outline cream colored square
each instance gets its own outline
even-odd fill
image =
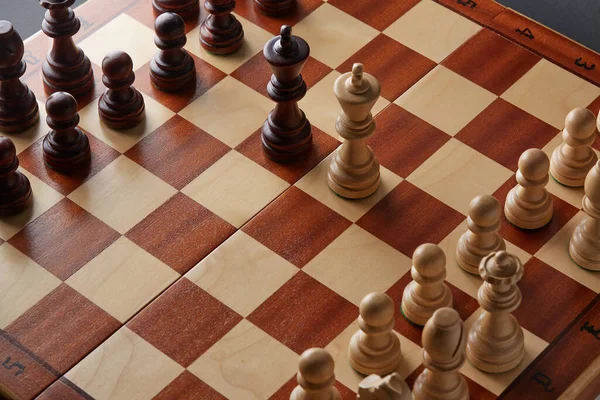
[[[268,398],[297,372],[298,355],[248,321],[244,319],[190,366],[188,370],[229,399],[234,400],[260,400]]]
[[[0,248],[0,329],[4,329],[39,301],[61,284],[61,280],[53,275],[20,252],[8,243],[3,243]]]
[[[354,321],[339,335],[324,348],[333,356],[335,364],[335,374],[337,380],[355,392],[357,391],[358,385],[365,376],[358,373],[350,366],[348,359],[348,349],[350,341],[355,332],[359,329],[357,321]],[[395,331],[394,332],[400,340],[402,359],[400,364],[396,372],[404,379],[410,375],[413,371],[419,367],[422,362],[422,348]]]
[[[237,80],[228,76],[218,83],[203,95],[183,109],[179,114],[181,116],[231,147],[235,147],[257,130],[261,128],[269,113],[275,105],[270,100]]]
[[[238,231],[185,275],[188,278],[210,294],[241,315],[246,317],[294,275],[299,269],[242,231]]]
[[[63,196],[52,188],[23,168],[19,168],[19,171],[23,173],[29,180],[31,185],[33,200],[32,204],[28,208],[16,215],[4,217],[0,218],[0,239],[8,240],[28,224],[61,200]]]
[[[142,94],[145,104],[145,117],[140,124],[132,128],[124,130],[114,130],[105,125],[98,117],[98,98],[84,108],[79,112],[80,118],[80,122],[79,126],[118,151],[122,153],[128,150],[150,133],[158,128],[169,119],[176,114],[171,111],[147,95]]]
[[[126,157],[120,156],[110,164],[73,192],[68,197],[77,204],[122,234],[126,233],[130,229],[162,204],[178,191]]]
[[[68,372],[65,376],[91,396],[98,400],[145,400],[153,397],[184,371],[184,368],[126,327],[122,327]]]
[[[569,244],[573,233],[578,224],[583,220],[586,215],[583,211],[580,211],[534,255],[547,264],[597,293],[600,293],[600,273],[588,270],[578,266],[571,258],[569,254]]]
[[[522,77],[507,90],[501,97],[520,108],[559,129],[563,128],[566,115],[573,109],[579,107],[586,107],[596,98],[600,95],[600,88],[586,81],[550,62],[542,59]]]
[[[365,295],[372,292],[384,292],[402,277],[411,267],[411,260],[401,253],[361,228],[353,224],[304,267],[303,271],[319,281],[354,304],[358,306]]]
[[[126,14],[122,13],[82,41],[78,45],[90,59],[94,63],[101,67],[103,58],[111,51],[120,50],[124,51],[132,58],[134,70],[148,62],[158,50],[154,44],[154,31]]]
[[[242,46],[234,53],[227,55],[218,55],[207,52],[201,47],[199,40],[199,35],[200,25],[187,34],[187,42],[184,48],[201,59],[209,63],[224,72],[230,74],[259,52],[263,50],[265,43],[273,37],[270,33],[257,26],[244,18],[234,13],[235,17],[239,20],[243,27],[244,31],[244,37]]]
[[[289,184],[275,175],[237,152],[232,150],[186,186],[181,191],[234,226],[239,228],[259,211],[287,188]]]
[[[341,112],[341,107],[335,96],[333,89],[334,82],[341,74],[334,70],[327,75],[310,89],[307,94],[299,103],[300,108],[304,111],[308,119],[312,124],[333,137],[341,141],[343,140],[336,131],[335,126],[336,120]],[[385,108],[390,102],[384,98],[379,97],[372,110],[372,115],[375,116]]]
[[[407,180],[458,211],[466,215],[470,201],[476,196],[482,194],[491,194],[512,176],[512,171],[499,164],[456,139],[452,138],[408,176]]]
[[[307,41],[311,47],[311,56],[334,69],[372,40],[378,35],[378,31],[335,7],[328,4],[324,4],[294,26],[293,33]]]
[[[164,289],[178,278],[179,274],[123,236],[119,239],[73,275],[65,282],[97,305],[123,323],[125,322]]]
[[[455,135],[496,99],[495,95],[465,78],[439,64],[430,72],[398,98],[395,103],[451,136]]]
[[[493,374],[484,372],[477,369],[468,361],[464,364],[460,371],[463,374],[496,395],[500,395],[516,377],[520,375],[523,370],[548,346],[548,343],[525,329],[523,328],[525,353],[524,358],[520,364],[514,369],[504,373],[497,373]],[[476,320],[481,314],[483,310],[480,308],[465,321],[465,327],[468,332]]]
[[[384,33],[392,38],[432,60],[439,63],[481,29],[479,25],[444,7],[430,0],[422,0],[386,29]]]
[[[401,182],[402,178],[390,171],[384,167],[380,167],[381,181],[380,186],[376,192],[367,198],[357,200],[345,199],[335,194],[329,187],[327,181],[327,175],[332,155],[329,155],[307,174],[294,185],[351,221],[355,222],[366,213],[380,200]]]
[[[39,110],[39,120],[30,128],[22,132],[14,133],[5,132],[0,129],[0,136],[5,136],[11,139],[15,146],[17,155],[27,148],[38,139],[46,135],[50,131],[46,123],[46,112],[44,103],[37,101]]]
[[[450,233],[450,234],[439,243],[446,256],[447,261],[446,268],[447,275],[446,280],[458,288],[472,297],[477,299],[477,292],[482,283],[482,279],[477,275],[468,273],[458,266],[456,259],[456,249],[459,238],[467,231],[467,224],[466,219]],[[524,265],[532,256],[525,251],[516,246],[505,239],[506,247],[506,251],[518,257]]]

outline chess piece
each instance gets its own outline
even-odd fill
[[[478,291],[478,301],[483,311],[470,330],[467,345],[467,357],[474,366],[483,371],[493,373],[499,373],[508,371],[516,367],[524,357],[524,334],[518,322],[511,312],[518,308],[521,302],[521,293],[517,285],[523,274],[523,267],[518,258],[504,251],[498,251],[487,256],[482,260],[479,269],[480,275],[484,282]]]
[[[0,216],[14,215],[24,210],[31,204],[32,194],[30,183],[27,177],[17,170],[19,163],[16,153],[16,149],[12,141],[6,137],[0,136]]]
[[[325,350],[318,348],[312,348],[303,352],[299,360],[299,371],[297,374],[297,380],[298,384],[292,392],[290,396],[290,400],[341,400],[341,396],[337,389],[333,386],[335,381],[334,368],[334,361],[330,354]]]
[[[0,130],[6,132],[22,132],[36,123],[39,117],[38,106],[33,92],[19,79],[24,73],[27,65],[23,59],[24,47],[22,39],[9,21],[0,20],[0,62]]]
[[[528,149],[520,156],[518,164],[518,170],[516,177],[518,183],[508,194],[505,203],[504,211],[507,219],[514,225],[520,228],[527,229],[534,229],[541,228],[549,222],[552,216],[553,210],[553,202],[552,198],[545,187],[549,180],[549,174],[550,162],[548,157],[542,150],[536,149]]]
[[[411,392],[407,385],[397,372],[395,372],[382,378],[378,375],[374,374],[368,376],[361,381],[358,388],[358,394],[356,400],[411,400]]]
[[[108,126],[114,129],[125,129],[130,128],[140,123],[144,116],[144,99],[138,90],[131,86],[135,79],[135,75],[133,71],[133,63],[129,55],[122,51],[114,51],[107,54],[102,61],[103,78],[102,79],[103,83],[107,88],[100,98],[98,104],[98,108],[100,119]]]
[[[581,267],[594,271],[600,271],[600,164],[597,162],[587,175],[584,186],[585,195],[583,199],[583,210],[587,215],[578,225],[575,230],[570,241],[569,249],[569,253],[572,259]]]
[[[241,24],[232,13],[235,7],[235,0],[205,0],[204,7],[209,14],[201,24],[200,29],[200,43],[204,50],[211,53],[222,55],[230,54],[238,50],[243,43],[244,32]]]
[[[168,12],[176,13],[184,19],[192,18],[198,16],[199,12],[199,0],[152,0],[153,9],[155,13],[160,14]]]
[[[42,144],[43,152],[43,159],[48,166],[58,172],[65,173],[75,172],[76,170],[83,169],[89,166],[91,158],[89,141],[87,137],[77,126],[79,122],[79,116],[77,112],[77,103],[74,97],[65,92],[56,92],[49,96],[46,102],[47,124],[51,129],[44,139]]]
[[[363,64],[355,63],[350,73],[346,73],[337,78],[334,85],[334,92],[342,108],[342,112],[336,122],[336,130],[345,140],[335,151],[330,163],[328,175],[328,185],[337,194],[345,198],[358,199],[366,197],[374,193],[380,185],[380,166],[372,150],[366,143],[367,138],[371,136],[375,129],[375,122],[372,117],[371,110],[378,98],[381,90],[378,81],[371,75],[363,72]]]
[[[192,86],[196,78],[196,74],[194,62],[190,55],[183,48],[186,42],[186,38],[184,30],[184,22],[182,18],[176,14],[172,13],[163,13],[156,18],[155,23],[155,44],[160,49],[155,55],[150,63],[150,78],[153,85],[162,91],[169,92],[176,92],[186,88]]]
[[[267,87],[267,91],[271,99],[276,102],[275,108],[271,111],[263,126],[261,135],[263,148],[267,156],[278,162],[291,162],[297,160],[305,152],[309,150],[312,144],[311,126],[303,111],[298,107],[297,102],[306,95],[307,87],[300,73],[309,55],[310,50],[308,44],[301,38],[291,35],[291,26],[283,25],[280,30],[281,34],[268,41],[264,47],[263,54],[270,66],[273,73]]]
[[[48,53],[42,67],[42,72],[44,88],[48,95],[57,91],[65,91],[77,98],[82,98],[91,93],[94,85],[93,73],[90,61],[80,48],[75,45],[72,38],[80,29],[80,22],[70,7],[76,0],[40,0],[40,5],[48,10],[42,24],[42,31],[53,40],[51,49]]]
[[[413,265],[411,269],[411,275],[413,279],[406,287],[404,291],[401,306],[401,311],[406,318],[415,324],[420,326],[424,325],[437,309],[445,307],[452,307],[453,303],[453,299],[451,291],[444,281],[446,274],[446,258],[444,253],[439,246],[427,243],[419,246],[413,253]]]
[[[470,202],[469,206],[467,222],[468,229],[459,239],[456,250],[456,260],[459,266],[464,270],[472,274],[479,274],[478,269],[481,261],[484,257],[493,252],[506,249],[505,242],[498,232],[500,228],[502,208],[497,199],[490,195],[478,195]]]
[[[466,333],[458,312],[450,308],[441,308],[435,312],[425,325],[422,333],[423,355],[423,363],[425,368],[415,381],[412,392],[414,400],[469,400],[468,387],[465,378],[458,372],[465,360],[465,351]]]
[[[594,114],[590,111],[584,108],[577,108],[569,112],[565,120],[565,127],[562,132],[563,142],[553,151],[550,164],[550,173],[555,180],[564,185],[572,187],[579,187],[583,186],[586,175],[596,162],[598,158],[591,146],[596,137],[596,123]]]
[[[254,0],[254,5],[257,10],[262,13],[268,16],[273,17],[280,17],[291,14],[296,6],[296,0]]]
[[[357,371],[365,375],[373,374],[385,375],[397,370],[402,357],[399,339],[393,332],[394,320],[394,302],[387,294],[379,292],[367,294],[362,300],[359,309],[360,315],[358,319],[359,330],[352,336],[348,351],[350,365]]]

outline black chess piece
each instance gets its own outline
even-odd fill
[[[0,215],[4,216],[17,214],[27,208],[30,204],[32,197],[32,192],[30,183],[27,177],[17,170],[19,165],[19,161],[16,155],[16,149],[12,141],[6,137],[0,137]]]
[[[49,96],[46,102],[47,124],[51,129],[44,139],[42,144],[43,154],[43,159],[48,166],[58,172],[65,173],[69,173],[89,167],[91,157],[89,141],[88,137],[77,126],[79,122],[79,116],[77,112],[77,103],[74,97],[65,92],[56,92]]]
[[[311,147],[312,143],[311,126],[304,113],[298,106],[297,102],[303,98],[307,91],[307,87],[300,73],[309,56],[310,48],[306,41],[296,36],[292,36],[290,26],[285,25],[281,27],[281,35],[273,38],[265,45],[263,53],[271,68],[273,73],[267,87],[270,98],[277,103],[275,107],[270,113],[262,128],[262,142],[265,153],[274,160],[280,162],[293,162]]]
[[[198,16],[199,12],[199,0],[153,0],[152,3],[155,13],[160,14],[168,12],[176,13],[184,19],[190,19]]]
[[[273,17],[280,17],[292,14],[296,6],[296,0],[254,0],[254,5],[257,10],[262,13],[268,16]]]
[[[22,39],[9,21],[0,20],[0,130],[7,132],[22,132],[36,123],[39,117],[38,106],[33,92],[19,79],[24,73],[27,65],[23,59],[24,47]]]
[[[175,92],[190,87],[196,78],[196,74],[194,62],[190,55],[183,48],[186,42],[186,38],[184,30],[184,22],[182,18],[176,14],[172,13],[163,13],[155,20],[155,43],[159,50],[150,63],[150,77],[152,84],[160,90],[167,92]]]
[[[42,74],[45,92],[49,94],[59,91],[65,91],[77,98],[84,98],[92,92],[94,84],[93,73],[90,61],[80,48],[75,45],[72,38],[80,29],[80,22],[70,7],[76,0],[40,0],[40,5],[48,10],[42,24],[42,31],[53,40],[51,49],[48,53],[42,67]]]
[[[133,71],[133,63],[131,57],[126,53],[122,51],[112,51],[105,56],[102,63],[103,76],[102,81],[107,88],[100,98],[98,104],[98,110],[100,119],[108,126],[114,129],[128,129],[140,123],[144,117],[144,100],[139,91],[132,86],[135,80],[135,75]]]
[[[241,23],[231,13],[235,7],[235,0],[206,0],[204,4],[205,9],[209,14],[200,26],[200,44],[208,52],[222,55],[226,54],[230,54],[238,50],[242,46],[244,33]]]

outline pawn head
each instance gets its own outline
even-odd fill
[[[102,62],[102,70],[104,75],[109,79],[113,81],[122,81],[127,79],[130,77],[133,70],[133,63],[131,57],[127,53],[120,51],[111,51],[105,56]]]
[[[461,363],[467,336],[464,331],[463,323],[457,311],[451,308],[446,307],[436,310],[432,316],[423,327],[422,340],[423,347],[433,361],[445,363],[450,363],[454,360]]]
[[[71,94],[64,92],[55,92],[48,97],[46,101],[46,110],[48,117],[56,121],[66,121],[74,118],[77,113],[77,103],[75,99]]]
[[[487,227],[497,224],[501,220],[502,207],[498,200],[493,196],[486,194],[476,196],[472,199],[469,205],[468,215],[473,222],[478,225]]]
[[[382,292],[374,292],[365,296],[360,303],[359,310],[360,315],[367,325],[376,326],[383,326],[390,323],[394,316],[395,307],[393,301],[390,296]]]
[[[11,23],[5,20],[0,20],[0,48],[5,49],[3,56],[0,59],[0,68],[5,68],[19,65],[24,55],[24,47],[22,39]]]
[[[577,139],[584,139],[594,135],[596,128],[596,122],[594,114],[589,110],[585,108],[575,108],[567,114],[565,121],[565,129],[571,136]]]
[[[303,352],[299,359],[298,367],[299,373],[305,381],[314,384],[321,384],[331,380],[334,375],[334,361],[331,355],[326,350],[319,348],[312,348]]]
[[[542,150],[533,148],[525,151],[520,157],[518,163],[518,170],[526,179],[535,181],[545,179],[548,175],[550,165],[550,161],[547,155]]]
[[[158,16],[155,21],[155,32],[158,37],[164,41],[175,40],[182,38],[185,34],[184,30],[185,28],[184,20],[178,15],[174,13],[167,12]]]
[[[13,163],[16,156],[16,149],[11,139],[7,138],[9,137],[0,136],[0,168],[4,168]]]
[[[442,249],[438,246],[430,243],[420,245],[414,252],[412,260],[414,267],[418,270],[420,274],[426,277],[432,277],[437,276],[445,271],[446,257]]]

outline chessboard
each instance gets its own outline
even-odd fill
[[[244,45],[227,57],[206,53],[198,43],[199,25],[207,11],[186,22],[187,49],[196,65],[196,85],[171,95],[152,87],[148,64],[156,52],[151,0],[91,0],[75,10],[82,26],[74,39],[92,62],[95,84],[93,95],[79,101],[80,127],[90,139],[92,166],[85,174],[61,175],[44,166],[41,141],[47,130],[41,69],[50,41],[41,31],[24,41],[27,70],[22,79],[35,92],[41,116],[36,126],[20,134],[2,133],[15,143],[22,173],[29,177],[34,195],[31,209],[0,221],[0,398],[18,399],[287,399],[294,387],[299,354],[311,347],[324,347],[335,359],[336,386],[344,399],[354,399],[361,376],[347,364],[349,338],[357,329],[358,305],[367,292],[384,291],[397,303],[394,329],[401,341],[403,360],[398,372],[411,385],[422,370],[421,328],[409,323],[398,310],[404,287],[410,282],[411,254],[420,243],[438,243],[447,255],[447,282],[466,328],[482,313],[476,298],[481,279],[459,269],[454,257],[457,240],[465,230],[469,200],[483,192],[494,196],[502,203],[514,184],[519,156],[527,148],[540,148],[549,155],[560,142],[566,114],[575,107],[600,110],[600,55],[490,0],[395,0],[378,3],[365,0],[299,0],[293,15],[275,19],[256,12],[252,0],[238,0],[234,13],[244,28]],[[536,231],[522,231],[503,219],[500,231],[509,251],[523,262],[522,303],[514,313],[525,333],[525,358],[516,369],[500,374],[485,374],[466,362],[462,368],[472,399],[541,399],[572,398],[593,399],[600,391],[599,381],[589,377],[600,358],[600,273],[579,268],[568,256],[570,234],[582,218],[583,189],[566,188],[551,179],[547,187],[555,202],[552,222]],[[336,196],[326,184],[331,153],[342,143],[334,124],[341,110],[333,92],[334,81],[357,61],[380,81],[382,90],[373,110],[377,127],[369,142],[381,165],[381,185],[373,196],[353,201]],[[261,50],[285,23],[310,44],[310,56],[302,72],[309,89],[299,104],[312,125],[313,147],[307,157],[297,163],[278,164],[262,152],[260,130],[273,104],[266,91],[271,72]],[[123,50],[132,57],[137,87],[145,101],[146,119],[127,131],[113,131],[98,120],[98,97],[103,91],[101,62],[111,50]]]

